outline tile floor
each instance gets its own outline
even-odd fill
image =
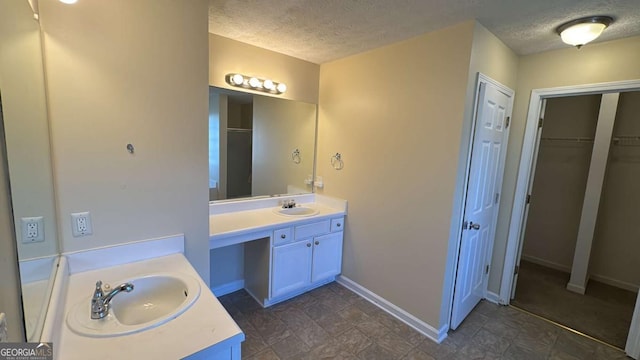
[[[242,359],[364,359],[368,360],[417,359],[439,360],[448,359],[515,359],[519,360],[538,359],[600,359],[605,360],[628,359],[622,352],[572,333],[535,317],[509,307],[499,306],[482,301],[456,331],[451,331],[443,343],[437,344],[344,287],[334,282],[280,304],[264,309],[243,290],[220,297],[221,302],[245,333],[246,339],[242,346]]]
[[[581,332],[620,348],[624,348],[632,318],[637,294],[592,280],[589,281],[585,295],[576,294],[565,289],[570,277],[570,274],[521,260],[515,297],[513,305]]]

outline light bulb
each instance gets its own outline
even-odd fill
[[[260,80],[254,77],[253,77],[249,79],[249,85],[254,88],[259,88],[261,85]]]
[[[287,88],[286,84],[282,83],[279,83],[277,86],[277,91],[281,93],[282,93],[286,92]]]
[[[263,87],[269,90],[274,90],[276,87],[272,80],[266,79],[268,80],[264,80]]]
[[[244,77],[242,75],[238,74],[234,74],[230,79],[232,84],[237,85],[242,85],[244,81]]]

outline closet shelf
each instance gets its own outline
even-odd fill
[[[614,145],[623,146],[640,146],[640,136],[615,136],[611,139]]]
[[[541,141],[552,142],[578,142],[582,143],[587,142],[593,142],[594,140],[593,138],[581,137],[543,137],[542,136]]]

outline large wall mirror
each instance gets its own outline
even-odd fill
[[[18,305],[0,310],[7,315],[10,341],[39,341],[48,304],[59,253],[57,235],[55,205],[47,112],[40,24],[35,20],[33,7],[38,3],[25,0],[0,0],[0,94],[2,110],[0,116],[4,130],[2,141],[2,176],[11,184],[0,189],[8,200],[9,211],[0,212],[3,223],[14,224],[14,229],[3,230],[3,249],[11,249],[19,264],[4,262],[0,271],[3,283],[9,283],[9,272],[16,273],[19,268],[20,282],[11,289],[0,296],[0,301],[22,289],[22,311]],[[29,232],[23,231],[23,218],[41,218],[42,222],[37,227],[38,236],[34,236],[33,227]],[[24,329],[23,334],[15,334],[15,329],[22,327],[12,322],[20,321],[20,312],[23,313]]]
[[[210,201],[237,199],[253,197],[308,193],[312,192],[316,139],[317,105],[313,104],[210,87],[209,102],[210,109],[209,120],[209,175]]]

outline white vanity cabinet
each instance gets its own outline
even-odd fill
[[[282,229],[275,230],[273,235],[271,286],[270,298],[275,303],[288,295],[295,295],[300,292],[317,286],[331,280],[341,272],[343,235],[342,229],[344,217],[341,217]]]

